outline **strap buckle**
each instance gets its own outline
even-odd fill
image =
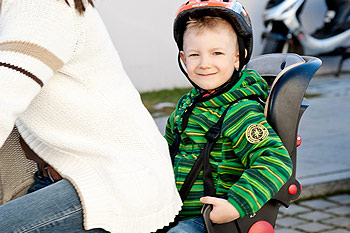
[[[213,126],[215,127],[210,128],[205,134],[205,138],[210,142],[216,142],[218,139],[221,133],[221,127]]]

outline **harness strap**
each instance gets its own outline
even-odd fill
[[[197,159],[193,165],[182,186],[179,193],[183,202],[186,199],[191,189],[201,170],[203,169],[204,195],[209,196],[215,196],[216,192],[210,167],[210,163],[209,159],[211,150],[219,138],[221,133],[222,124],[227,113],[231,106],[238,101],[243,99],[247,99],[256,101],[261,104],[263,104],[259,97],[255,95],[249,96],[238,99],[233,102],[228,106],[220,117],[217,123],[208,130],[205,135],[207,142],[204,147]],[[170,149],[173,149],[173,154],[171,151],[171,157],[174,164],[174,159],[179,147],[180,141],[180,133],[175,130],[176,136],[175,140]],[[194,104],[188,107],[190,111],[185,110],[185,116],[182,123],[182,133],[187,126],[188,119],[190,114],[194,108]]]
[[[196,103],[201,102],[199,101],[202,97],[201,96],[197,96],[194,100],[192,104],[187,107],[183,114],[182,119],[181,132],[183,132],[186,128],[188,123],[189,117],[192,112],[194,108]],[[175,134],[175,139],[172,145],[172,146],[169,147],[170,154],[173,165],[174,165],[174,160],[179,148],[181,137],[181,133],[179,132],[177,126],[174,131],[176,135]]]
[[[210,195],[214,191],[215,196],[215,188],[211,172],[209,160],[209,156],[212,149],[216,142],[220,136],[222,124],[225,117],[229,109],[233,104],[232,102],[225,110],[216,124],[212,127],[206,132],[205,137],[207,141],[204,148],[201,152],[186,178],[186,179],[179,192],[183,202],[186,199],[191,189],[201,170],[203,169],[203,173],[204,189],[205,195]],[[205,193],[208,192],[208,194]]]
[[[215,196],[216,194],[215,186],[214,184],[210,166],[210,160],[209,162],[210,153],[213,147],[219,138],[221,133],[222,124],[229,108],[234,104],[232,102],[225,110],[216,124],[212,127],[206,132],[205,137],[207,140],[207,145],[203,151],[204,152],[203,161],[203,173],[204,191],[204,195],[207,196]]]

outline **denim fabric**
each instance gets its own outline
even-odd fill
[[[34,180],[33,184],[29,187],[28,192],[29,193],[31,193],[47,186],[53,183],[49,178],[45,177],[41,174],[40,170],[38,170],[34,175]]]
[[[171,229],[166,232],[169,233],[203,233],[207,232],[205,227],[203,218],[202,216],[200,217],[191,219],[180,221],[179,222],[176,226],[172,227]]]
[[[83,228],[83,216],[81,204],[77,193],[71,183],[68,180],[64,179],[40,189],[0,206],[0,232],[3,233],[35,232],[46,233],[68,233],[91,232],[95,233],[107,231],[100,229],[93,229],[89,231],[85,231]]]

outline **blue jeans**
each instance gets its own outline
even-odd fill
[[[84,230],[83,225],[83,216],[81,204],[77,193],[71,183],[68,180],[64,179],[23,196],[0,206],[0,233],[28,232],[67,233],[78,233],[82,232],[101,233],[105,233],[106,231],[99,229],[94,229],[87,231]],[[38,181],[36,181],[35,186]]]
[[[179,222],[176,226],[172,227],[171,229],[166,232],[168,233],[205,233],[206,231],[205,224],[204,226],[204,221],[202,216],[199,216],[201,217],[186,220],[180,221]]]

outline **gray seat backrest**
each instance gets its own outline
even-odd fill
[[[247,69],[253,69],[257,71],[261,76],[277,76],[284,69],[292,65],[304,63],[305,61],[302,57],[296,54],[283,54],[278,53],[274,54],[268,54],[262,55],[252,58],[248,64],[246,66]]]
[[[246,68],[256,70],[263,78],[270,77],[272,82],[269,96],[265,104],[265,115],[267,120],[279,136],[289,152],[293,165],[293,171],[291,176],[275,196],[271,199],[258,211],[252,216],[247,216],[240,218],[235,222],[213,225],[210,220],[210,207],[205,209],[203,216],[209,233],[215,232],[218,233],[227,233],[250,232],[251,227],[256,223],[261,222],[266,222],[274,227],[276,221],[279,207],[281,204],[288,208],[291,201],[296,199],[299,195],[301,191],[301,187],[299,183],[296,179],[296,158],[297,154],[296,145],[296,141],[299,122],[302,114],[305,109],[301,104],[307,87],[311,79],[314,74],[322,64],[321,60],[317,58],[304,56],[302,57],[296,54],[265,54],[254,58],[247,64]],[[297,192],[293,194],[289,192],[289,188],[293,185],[297,186]]]

